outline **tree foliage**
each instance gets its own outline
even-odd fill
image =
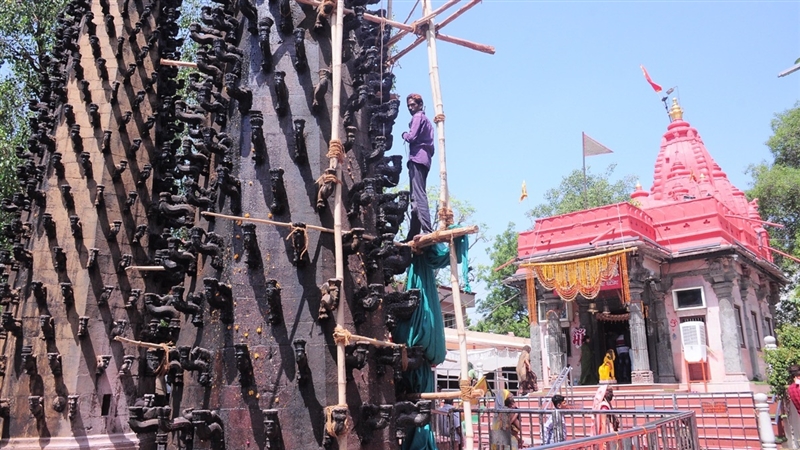
[[[773,134],[766,143],[773,156],[773,163],[764,162],[750,167],[749,172],[753,178],[752,188],[747,192],[749,199],[757,198],[762,219],[783,225],[784,229],[770,228],[771,246],[792,254],[797,254],[800,237],[800,177],[800,102],[795,107],[777,115],[771,123]]]
[[[790,382],[790,378],[788,367],[794,364],[800,364],[800,327],[789,325],[785,325],[777,329],[777,338],[779,345],[777,349],[764,351],[764,359],[768,366],[767,380],[771,387],[771,393],[781,396],[785,396],[788,383]]]
[[[19,190],[15,170],[19,163],[14,147],[25,145],[30,133],[27,121],[28,113],[26,102],[27,98],[38,97],[40,85],[37,73],[43,69],[43,61],[52,48],[55,38],[55,26],[58,14],[67,2],[63,0],[38,0],[34,1],[6,1],[0,11],[0,91],[0,198],[5,198]],[[8,220],[7,214],[0,214],[0,226]],[[4,240],[0,245],[8,245]]]
[[[58,14],[66,6],[67,0],[37,0],[33,1],[4,1],[0,13],[0,64],[13,72],[11,76],[20,85],[26,89],[23,93],[38,92],[38,80],[35,72],[41,69],[43,57],[51,50],[55,39],[55,26]]]
[[[533,220],[544,217],[548,217],[621,202],[628,201],[635,187],[636,179],[635,175],[628,175],[617,181],[612,181],[612,177],[617,164],[610,164],[602,174],[593,174],[587,166],[585,183],[582,170],[576,169],[564,177],[558,187],[549,189],[544,194],[545,203],[540,203],[527,212],[527,216]]]
[[[773,133],[766,143],[773,157],[773,161],[750,166],[748,170],[753,179],[752,186],[747,193],[749,199],[758,199],[759,211],[763,220],[783,225],[783,228],[769,228],[770,246],[795,256],[800,256],[800,102],[795,107],[776,115],[771,124]],[[778,324],[789,323],[800,326],[800,318],[795,310],[800,301],[800,293],[797,289],[797,283],[793,282],[788,293],[779,305],[777,317]],[[796,280],[800,273],[800,266],[792,260],[775,255],[776,261],[792,280]]]
[[[506,229],[496,237],[489,251],[489,255],[491,262],[490,266],[480,266],[478,272],[478,279],[486,284],[488,291],[486,298],[478,300],[477,312],[483,316],[472,329],[476,331],[506,334],[510,332],[517,336],[529,337],[529,326],[527,318],[527,305],[518,290],[503,283],[504,280],[514,274],[517,266],[510,264],[499,271],[494,270],[517,256],[517,244],[518,234],[513,223],[509,223]]]

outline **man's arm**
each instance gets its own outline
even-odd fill
[[[420,113],[416,113],[412,118],[411,126],[409,131],[402,134],[402,137],[406,142],[413,143],[419,138],[420,133],[422,129],[422,125],[423,115]]]

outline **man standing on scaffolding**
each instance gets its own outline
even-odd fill
[[[407,164],[410,183],[411,211],[411,218],[408,235],[405,241],[411,241],[416,235],[429,233],[433,231],[431,221],[426,189],[426,180],[431,164],[432,157],[434,153],[434,134],[432,122],[424,114],[422,97],[417,93],[408,94],[407,101],[408,110],[412,117],[409,127],[409,131],[402,134],[402,139],[409,143],[409,159]]]

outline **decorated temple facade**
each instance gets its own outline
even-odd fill
[[[597,371],[609,349],[616,351],[612,383],[681,383],[685,388],[710,390],[725,391],[749,389],[748,382],[766,377],[762,339],[774,332],[774,308],[786,279],[773,260],[768,234],[759,215],[757,200],[748,202],[744,193],[734,186],[708,152],[697,130],[685,121],[678,101],[673,99],[669,123],[656,160],[653,186],[648,193],[638,185],[630,201],[537,220],[533,229],[520,234],[518,242],[518,270],[511,280],[527,292],[532,341],[532,365],[542,380],[553,380],[566,365],[573,367],[574,379],[589,383],[598,382]],[[583,336],[589,336],[590,362],[580,360]],[[630,365],[616,355],[617,346],[629,350]]]

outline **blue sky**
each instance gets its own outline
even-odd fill
[[[711,154],[739,189],[749,188],[748,165],[771,159],[764,143],[771,134],[770,123],[775,113],[791,108],[800,97],[800,72],[780,79],[776,75],[800,58],[800,2],[689,2],[673,1],[629,2],[484,0],[441,32],[496,47],[493,57],[444,42],[438,42],[439,66],[445,111],[449,184],[452,195],[470,202],[478,210],[474,221],[488,224],[491,236],[502,231],[512,221],[520,232],[533,226],[524,213],[542,200],[544,191],[557,185],[565,174],[581,166],[581,131],[612,149],[615,153],[586,159],[595,173],[612,163],[617,164],[616,175],[635,174],[647,190],[652,183],[653,166],[668,119],[660,98],[645,81],[638,66],[644,65],[654,80],[666,89],[674,85],[687,121],[697,128]],[[398,62],[396,89],[403,98],[410,92],[420,92],[428,103],[426,112],[433,117],[426,49],[422,45]],[[403,21],[416,0],[393,1],[394,18]],[[400,135],[410,119],[407,110],[402,110],[394,134]],[[529,199],[519,203],[521,181],[527,181]],[[476,249],[477,263],[490,264],[484,249]],[[429,176],[429,184],[438,184],[438,161]],[[398,145],[391,152],[408,152]],[[445,1],[433,1],[434,10]],[[397,48],[408,46],[408,37]]]

